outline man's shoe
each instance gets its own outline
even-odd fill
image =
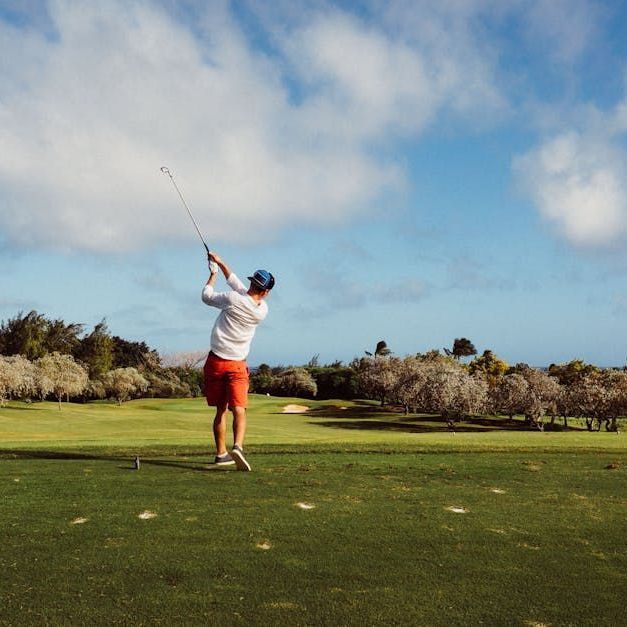
[[[236,463],[232,456],[228,453],[220,455],[216,455],[214,462],[215,465],[221,466],[232,465]]]
[[[232,459],[233,459],[236,465],[238,470],[243,471],[251,471],[251,466],[247,461],[244,456],[243,451],[238,445],[234,445],[234,446],[231,452]]]

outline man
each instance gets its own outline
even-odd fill
[[[211,348],[204,367],[205,394],[208,405],[216,407],[213,430],[216,447],[215,463],[219,465],[236,464],[238,470],[250,471],[251,467],[244,455],[243,446],[246,428],[246,413],[249,376],[246,360],[257,325],[264,320],[269,310],[265,300],[275,283],[274,276],[265,270],[258,270],[249,278],[251,287],[247,288],[216,253],[210,252],[209,257],[210,276],[202,292],[202,302],[221,310],[211,333]],[[229,409],[233,415],[234,447],[229,455],[226,446],[226,417]],[[232,291],[228,292],[215,292],[214,288],[219,267]]]

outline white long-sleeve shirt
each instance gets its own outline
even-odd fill
[[[205,304],[215,307],[221,310],[212,330],[211,339],[211,352],[224,359],[241,361],[246,359],[250,350],[250,345],[257,326],[267,316],[268,310],[267,304],[263,301],[257,302],[247,294],[247,289],[235,274],[231,273],[226,282],[233,291],[227,292],[215,292],[213,286],[207,284],[202,291],[202,299]]]

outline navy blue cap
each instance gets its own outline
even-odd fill
[[[248,279],[256,286],[261,289],[268,290],[272,289],[275,284],[275,279],[271,273],[262,269],[260,269],[255,272],[253,276],[249,276]]]

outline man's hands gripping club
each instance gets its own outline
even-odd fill
[[[225,279],[228,279],[231,274],[231,270],[216,252],[208,252],[208,265],[210,273],[208,284],[213,286],[217,278],[218,270],[220,270],[223,272]]]

